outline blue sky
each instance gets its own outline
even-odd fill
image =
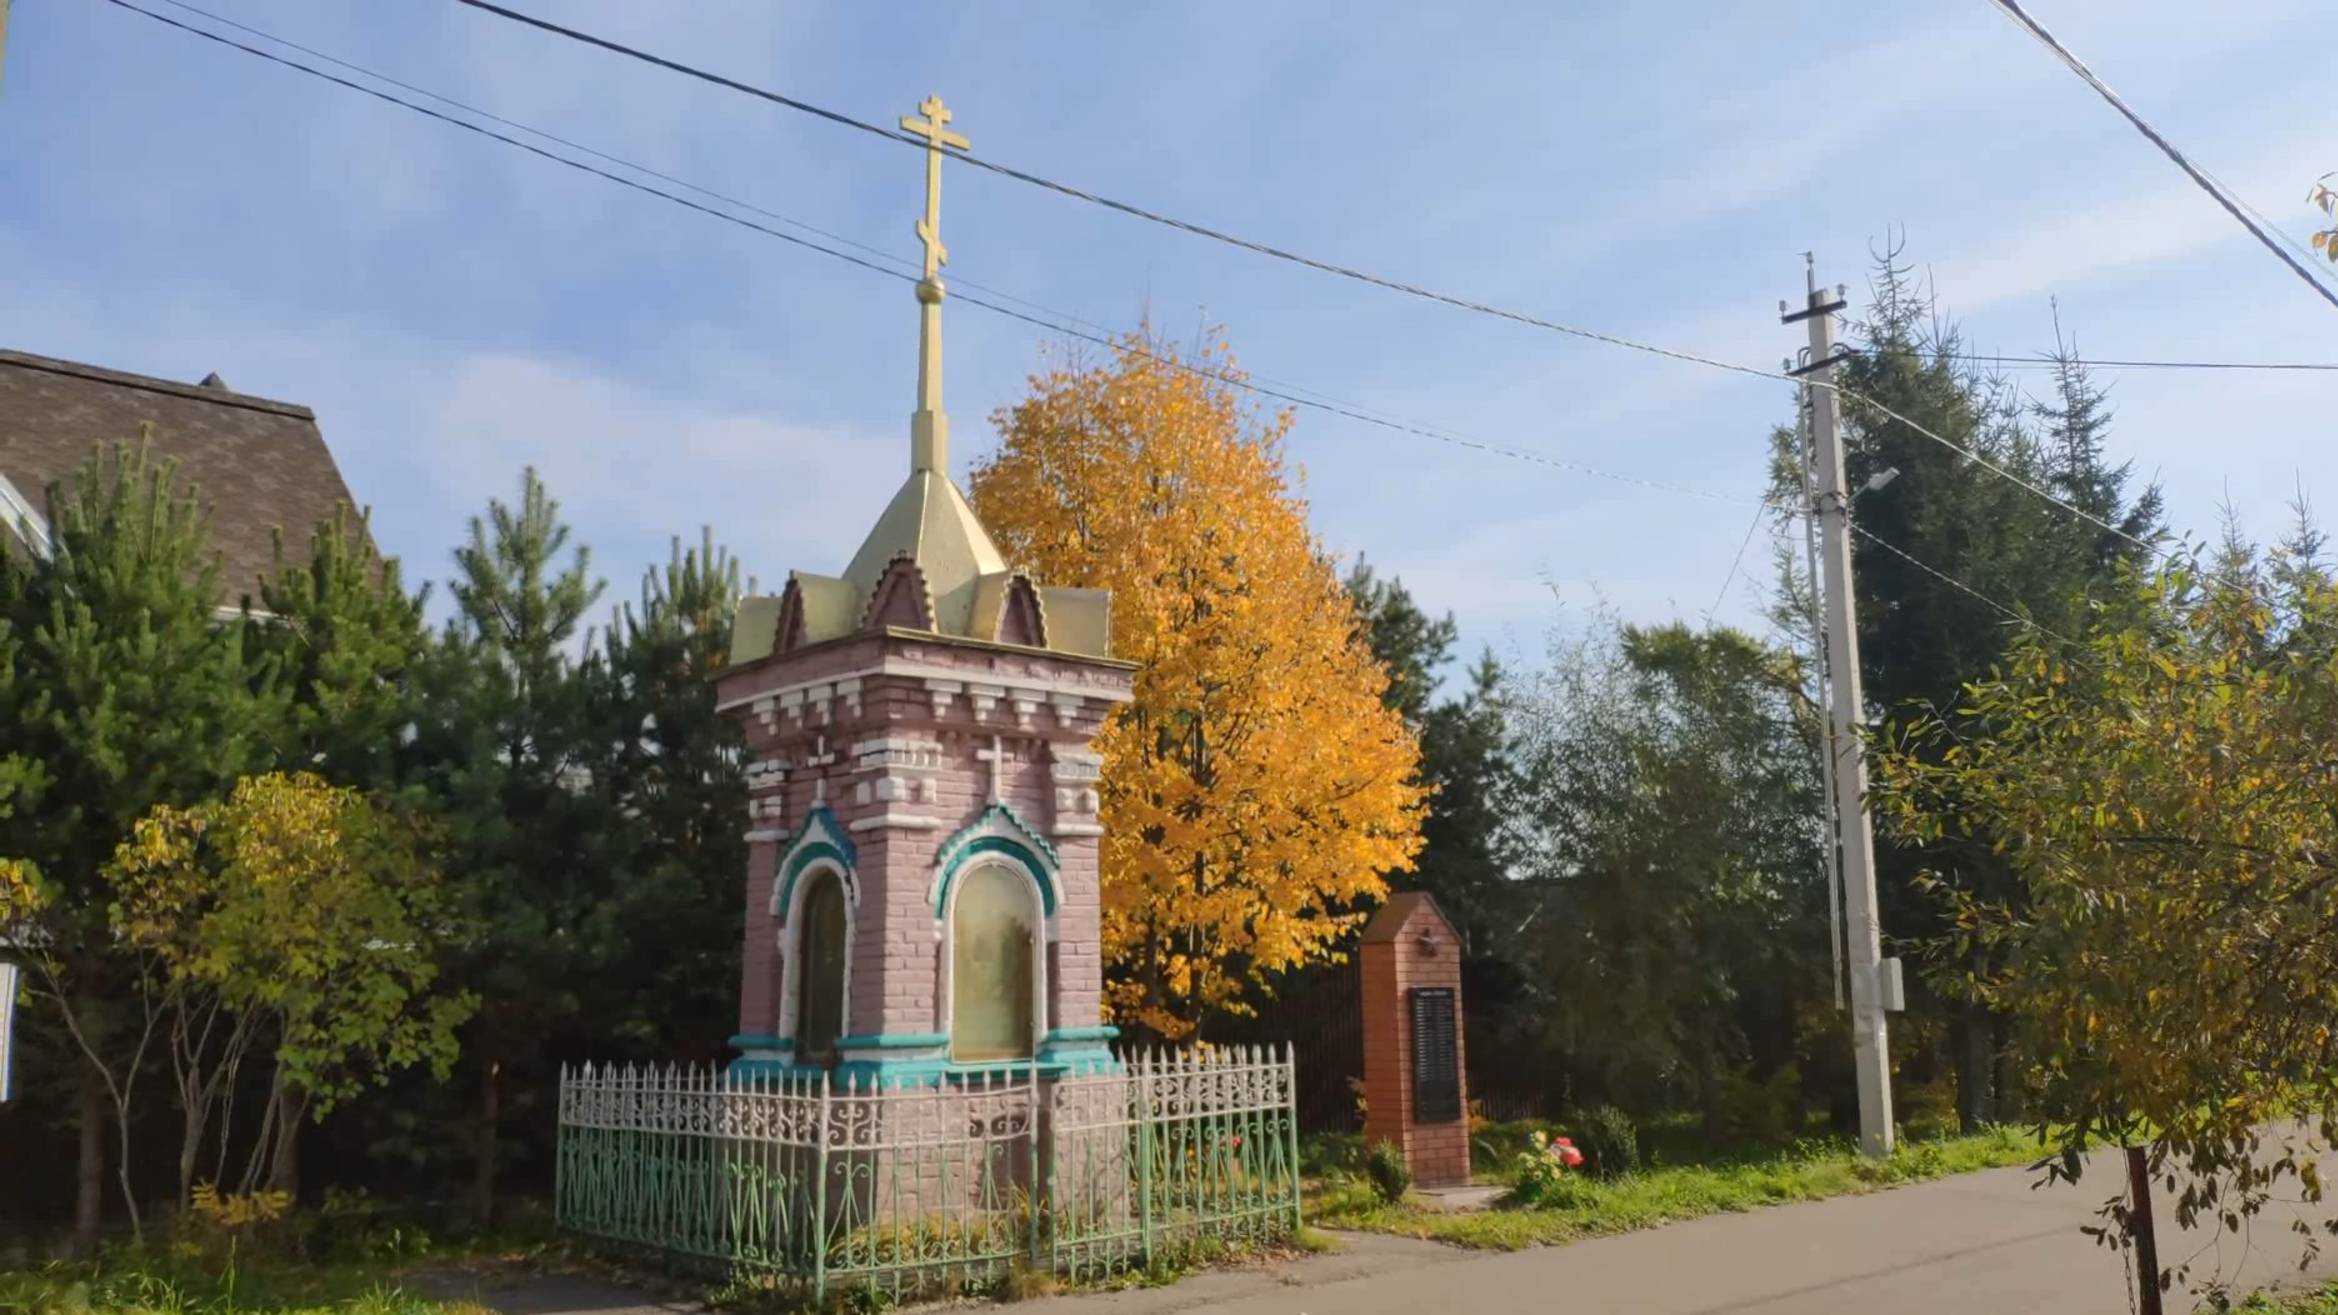
[[[1542,315],[1767,367],[1801,342],[1775,315],[1814,250],[1823,279],[1863,285],[1871,246],[1898,229],[1977,349],[2025,354],[2051,343],[2050,300],[2090,356],[2338,359],[2338,318],[1986,0],[1909,4],[1437,5],[643,4],[535,2],[544,14],[881,122],[939,91],[988,157],[1278,244]],[[621,599],[673,536],[709,523],[763,582],[840,567],[905,469],[916,318],[908,287],[655,201],[161,26],[99,0],[15,0],[0,100],[0,345],[191,381],[215,369],[239,390],[311,404],[379,538],[418,576],[440,576],[468,516],[539,466]],[[1767,429],[1789,413],[1783,386],[1603,347],[1334,280],[959,167],[945,185],[949,273],[1111,327],[1151,318],[1178,337],[1217,322],[1253,373],[1434,428],[1739,499],[1760,494]],[[1545,628],[1606,602],[1629,619],[1703,614],[1723,585],[1752,509],[1593,478],[1302,412],[1292,445],[1324,541],[1394,571],[1478,645],[1533,654]],[[910,257],[922,167],[902,148],[434,0],[208,0],[205,9]],[[2247,0],[2213,10],[2152,0],[2041,0],[2032,8],[2161,128],[2296,237],[2312,228],[2304,191],[2338,156],[2326,130],[2330,58],[2323,3]],[[2224,501],[2271,534],[2296,486],[2334,497],[2338,448],[2312,438],[2338,394],[2338,376],[2125,372],[2112,381],[2116,449],[2165,482],[2179,528],[2208,530]],[[1062,343],[961,304],[948,311],[948,385],[958,472],[994,442],[987,420]],[[1751,621],[1768,574],[1757,542],[1719,614]]]

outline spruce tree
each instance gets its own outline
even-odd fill
[[[2110,415],[2105,399],[2057,328],[2055,387],[2047,400],[2027,400],[2007,379],[1973,372],[1957,328],[1940,320],[1930,294],[1914,286],[1894,250],[1878,260],[1867,317],[1855,326],[1858,349],[1841,368],[1846,486],[1857,491],[1886,468],[1899,475],[1884,487],[1852,495],[1853,556],[1867,722],[1888,739],[1913,719],[1956,710],[1967,682],[1986,678],[2027,623],[2076,636],[2090,623],[2089,604],[2124,566],[2149,554],[2133,542],[2160,534],[2158,490],[2129,491],[2129,471],[2106,456]],[[1917,887],[1918,873],[1935,871],[1977,897],[2019,901],[2019,882],[1985,838],[1900,845],[1883,836],[1877,854],[1879,899],[1888,952],[1918,956],[1944,932],[1940,900]],[[1916,1083],[1953,1073],[1960,1120],[1968,1128],[2003,1114],[1997,1098],[2008,1074],[2003,1026],[1978,1005],[1950,1003],[1913,978],[1911,1008],[1924,1021],[1945,1024],[1947,1050],[1911,1053],[1901,1072]],[[1808,652],[1809,635],[1799,555],[1792,548],[1781,554],[1782,603],[1773,613]],[[1787,503],[1801,501],[1790,435],[1780,431],[1774,494]],[[1921,960],[1935,971],[1956,976],[1986,965]],[[2022,484],[2048,490],[2087,515],[2054,505]],[[1997,605],[2018,610],[2027,620],[2010,620]]]

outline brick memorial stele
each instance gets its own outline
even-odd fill
[[[1114,706],[1130,699],[1134,665],[1111,657],[1109,594],[1042,584],[1006,561],[948,474],[948,421],[941,402],[940,149],[962,146],[938,101],[929,101],[904,128],[930,137],[920,308],[918,379],[908,475],[840,576],[793,572],[779,595],[742,601],[730,664],[717,681],[718,708],[744,730],[749,791],[744,958],[735,1072],[830,1073],[840,1084],[927,1085],[1004,1072],[1045,1077],[1110,1070],[1112,1029],[1101,1024],[1098,760],[1091,743]]]
[[[1466,1185],[1470,1180],[1470,1153],[1461,989],[1461,955],[1458,937],[1432,898],[1422,891],[1393,893],[1362,931],[1360,950],[1366,1143],[1390,1142],[1401,1151],[1416,1183],[1428,1187]]]

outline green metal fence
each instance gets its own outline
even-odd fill
[[[562,1227],[719,1268],[773,1275],[813,1291],[871,1285],[899,1298],[993,1280],[1017,1264],[1079,1277],[1095,1277],[1204,1243],[1264,1243],[1290,1235],[1300,1219],[1293,1070],[1289,1049],[1127,1053],[1116,1072],[1049,1080],[1036,1067],[971,1074],[922,1088],[832,1082],[826,1075],[735,1075],[717,1069],[583,1067],[562,1073],[556,1209]]]

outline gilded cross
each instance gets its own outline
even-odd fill
[[[925,214],[916,224],[916,232],[924,245],[924,277],[929,280],[937,279],[939,267],[947,262],[947,253],[939,237],[939,200],[943,148],[969,149],[970,143],[966,137],[946,128],[953,116],[937,96],[928,96],[919,107],[922,117],[904,116],[899,125],[905,133],[924,139],[927,144],[927,178]]]

